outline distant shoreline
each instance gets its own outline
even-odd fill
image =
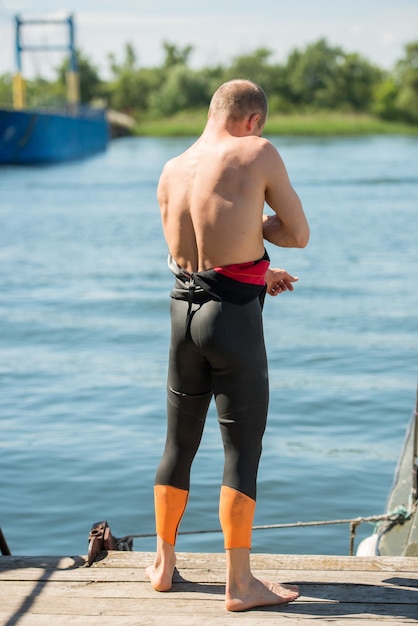
[[[263,135],[312,136],[360,136],[378,134],[407,135],[418,136],[418,126],[397,122],[384,121],[375,117],[362,114],[326,112],[320,112],[309,114],[270,114]],[[202,132],[206,119],[206,111],[191,111],[179,113],[171,117],[144,119],[134,127],[134,134],[141,136],[166,137],[197,136]]]

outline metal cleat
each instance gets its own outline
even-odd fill
[[[102,521],[97,523],[93,524],[89,534],[88,561],[88,566],[91,566],[101,552],[112,550],[131,551],[133,547],[133,538],[129,536],[118,539],[113,536],[107,521]]]
[[[89,536],[88,559],[88,565],[91,566],[91,565],[99,554],[101,552],[108,550],[112,550],[116,549],[116,541],[106,520],[97,523],[93,524]]]

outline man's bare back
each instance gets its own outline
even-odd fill
[[[256,260],[264,255],[264,238],[277,245],[290,246],[305,246],[309,235],[300,200],[291,185],[283,162],[278,152],[270,142],[260,136],[262,131],[257,115],[251,120],[232,121],[226,118],[222,120],[210,116],[203,135],[185,152],[167,163],[161,176],[158,189],[158,199],[160,204],[164,234],[171,254],[177,263],[186,270],[196,272],[214,267]],[[266,201],[275,212],[270,216],[262,216]]]

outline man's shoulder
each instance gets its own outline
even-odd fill
[[[161,179],[169,178],[176,170],[178,168],[181,161],[181,155],[180,155],[173,157],[166,162],[163,167],[161,175]]]
[[[261,152],[270,151],[276,151],[276,149],[271,142],[271,141],[264,137],[252,135],[251,136],[247,136],[240,138],[242,141],[242,145],[246,145],[252,149],[256,149]]]
[[[174,170],[178,167],[182,165],[188,159],[193,147],[193,145],[183,152],[170,158],[165,164],[162,171],[170,172]]]
[[[279,155],[278,151],[272,143],[267,139],[263,137],[253,136],[242,137],[244,141],[240,144],[239,149],[242,155],[246,154],[251,160],[262,161],[275,161]]]

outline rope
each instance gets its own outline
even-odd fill
[[[397,524],[402,524],[411,517],[417,507],[417,502],[409,510],[402,506],[397,507],[394,511],[379,515],[346,519],[302,522],[284,523],[261,525],[252,526],[252,531],[262,530],[296,528],[345,524],[350,524],[350,556],[353,556],[356,531],[359,525],[363,523],[370,523],[379,526],[383,521],[390,524],[381,531],[385,533],[388,529]],[[128,548],[122,547],[135,538],[147,538],[156,537],[156,533],[140,533],[127,535],[117,540],[118,550],[124,550]],[[215,529],[210,529],[186,531],[180,531],[178,535],[187,535],[217,533],[223,532],[220,528]]]

